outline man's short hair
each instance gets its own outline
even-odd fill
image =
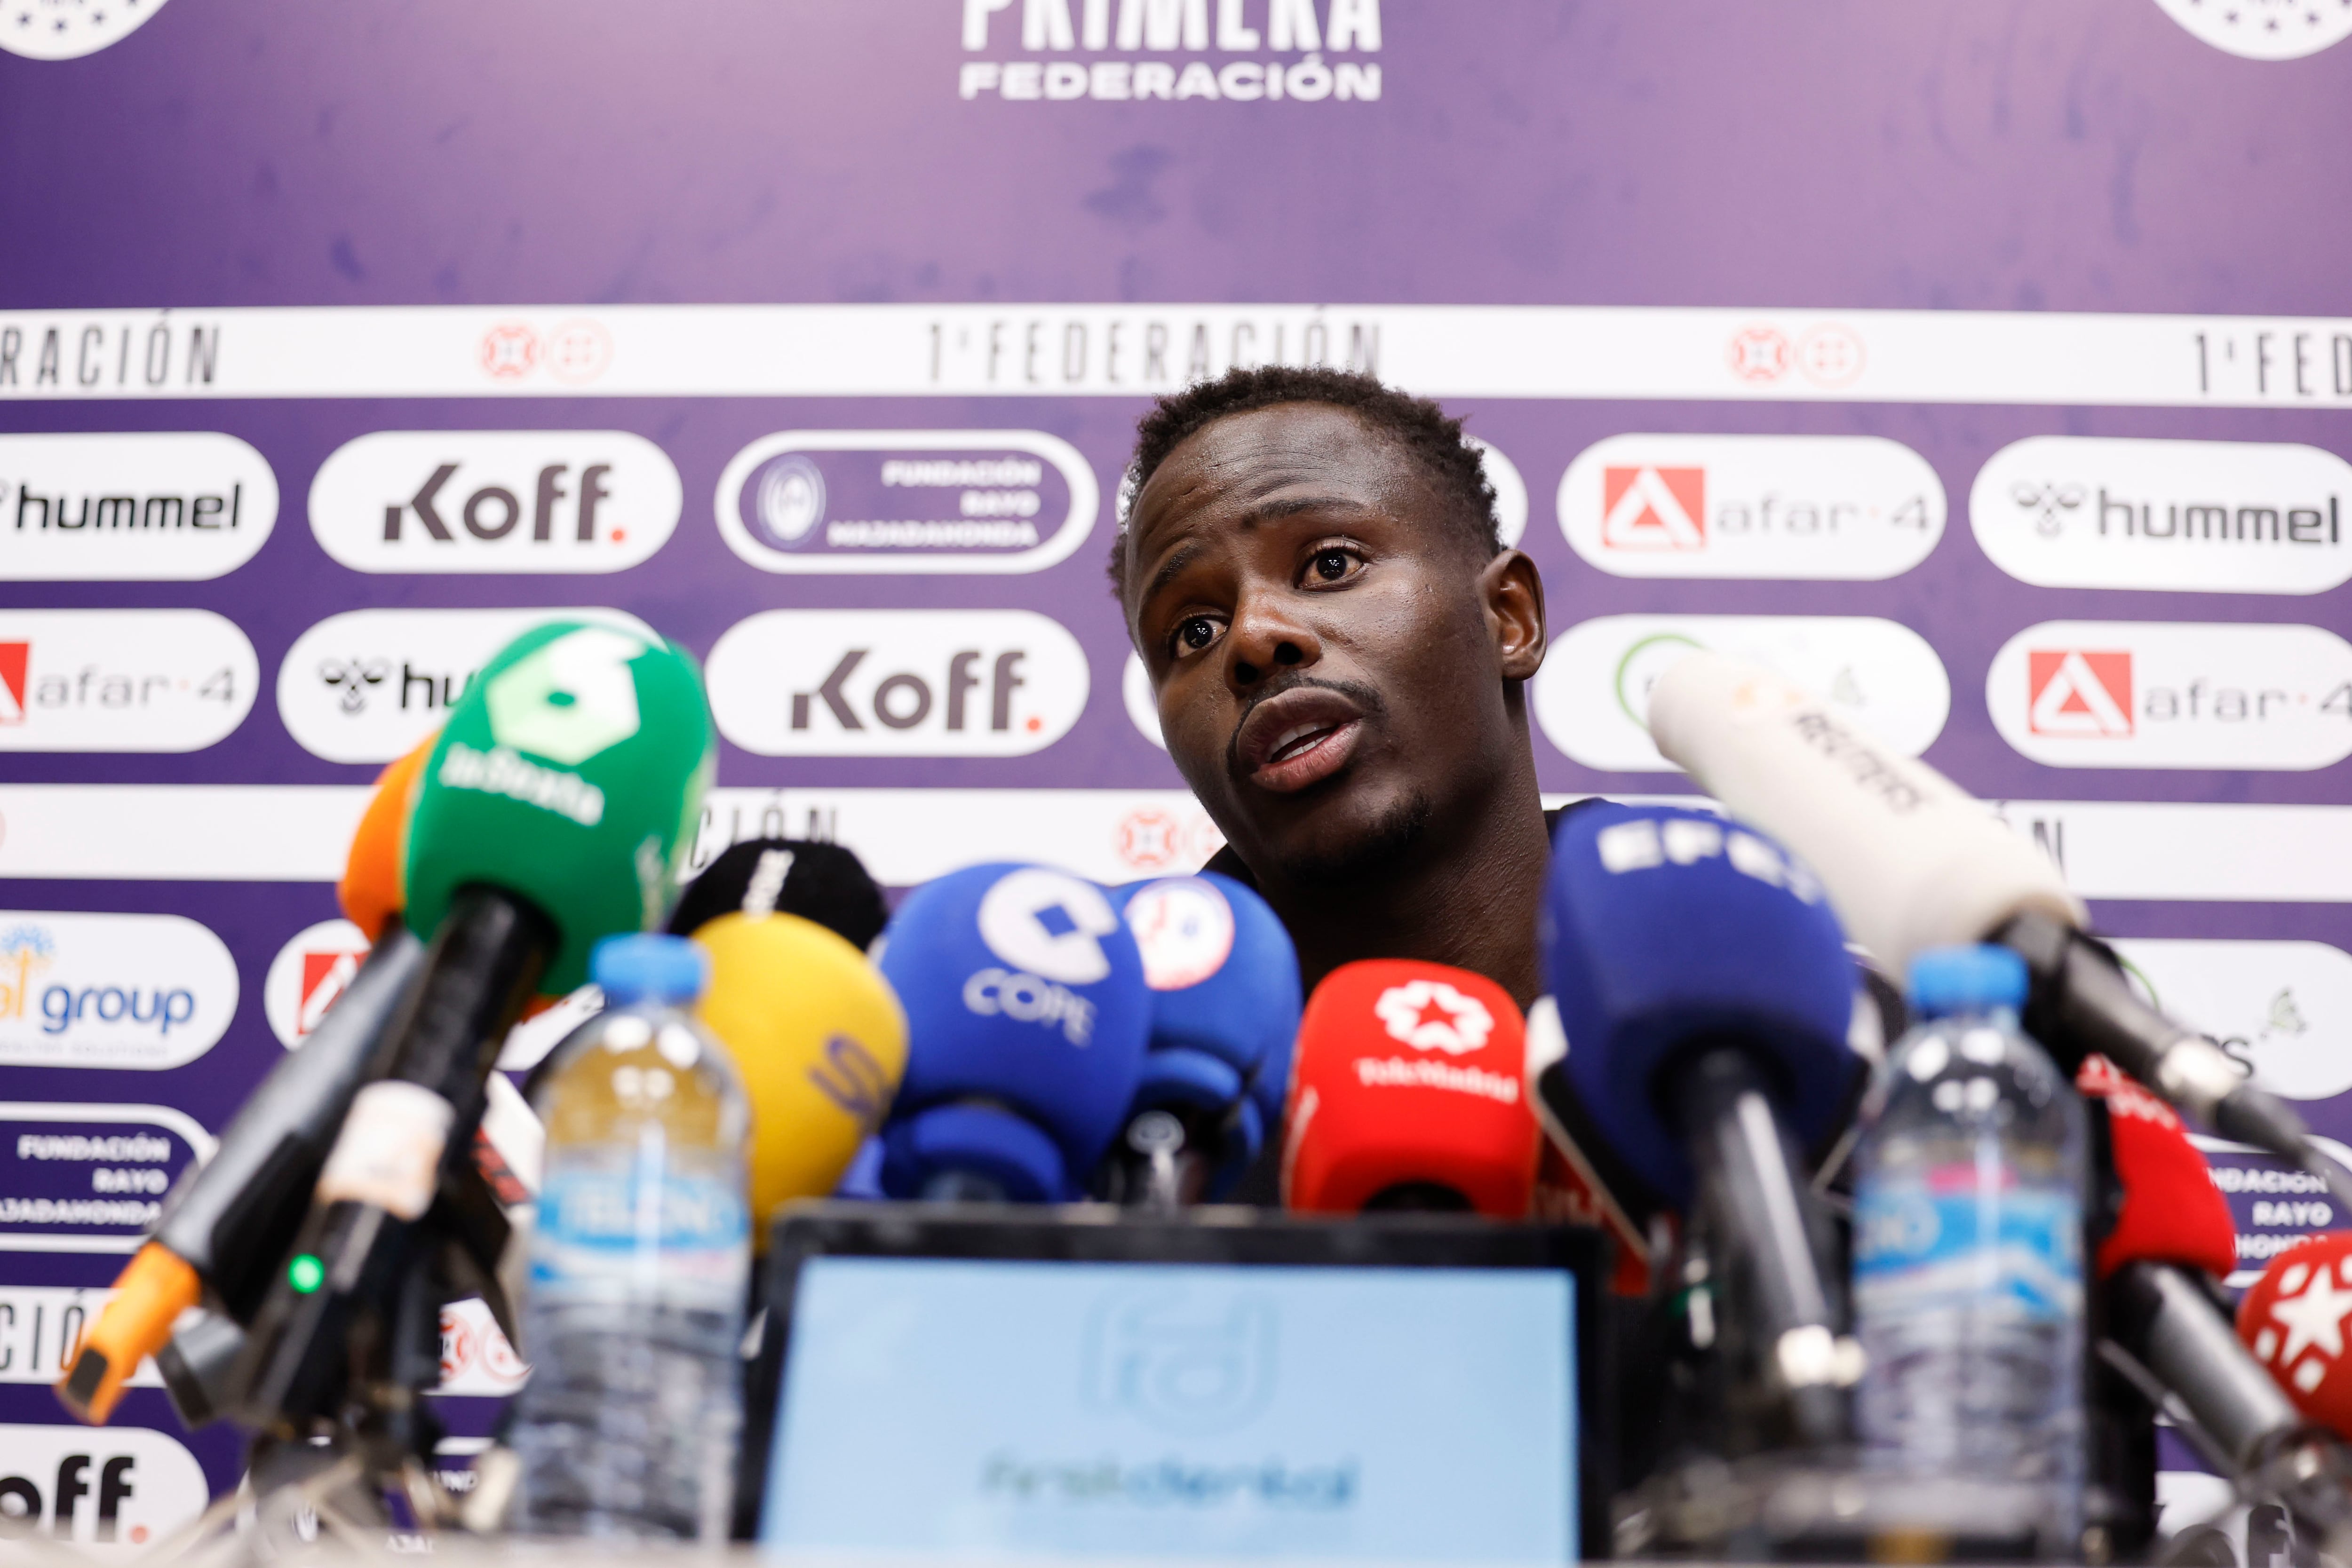
[[[1108,568],[1115,592],[1124,598],[1130,514],[1133,502],[1167,456],[1187,438],[1218,419],[1274,405],[1301,402],[1321,403],[1347,409],[1375,431],[1396,439],[1422,465],[1465,546],[1485,560],[1502,550],[1495,513],[1496,496],[1475,447],[1464,437],[1461,419],[1450,417],[1433,402],[1411,396],[1367,374],[1329,369],[1271,365],[1234,371],[1160,398],[1139,423],[1136,448],[1121,486],[1118,525]]]

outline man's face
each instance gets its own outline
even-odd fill
[[[1127,579],[1129,625],[1154,682],[1163,735],[1181,772],[1245,861],[1259,873],[1298,883],[1347,881],[1410,847],[1430,824],[1456,821],[1453,808],[1479,799],[1525,744],[1504,695],[1505,680],[1530,675],[1542,650],[1540,586],[1535,583],[1531,656],[1492,612],[1493,583],[1509,570],[1534,583],[1533,569],[1514,553],[1483,563],[1418,460],[1393,440],[1338,406],[1296,402],[1221,418],[1192,434],[1165,459],[1134,502]]]

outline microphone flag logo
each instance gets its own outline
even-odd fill
[[[1413,980],[1381,992],[1373,1009],[1391,1038],[1419,1050],[1438,1050],[1456,1057],[1484,1049],[1495,1024],[1486,1005],[1444,981]]]
[[[562,764],[578,765],[636,734],[641,723],[631,663],[648,650],[644,640],[605,627],[583,627],[544,644],[495,676],[485,694],[492,736],[500,743]]]
[[[2127,737],[2134,734],[2132,653],[2128,651],[2095,652],[2071,650],[2029,650],[2030,727],[2036,734],[2094,737]]]
[[[1143,959],[1147,984],[1155,991],[1181,990],[1202,983],[1219,973],[1233,950],[1236,925],[1231,905],[1213,884],[1198,877],[1178,877],[1152,883],[1136,893],[1127,904],[1127,918]]]
[[[2296,1260],[2280,1275],[2278,1294],[2268,1305],[2269,1321],[2255,1332],[2252,1347],[2259,1357],[2306,1396],[2318,1388],[2346,1348],[2345,1319],[2352,1313],[2352,1257],[2323,1256],[2315,1260]]]
[[[1111,962],[1097,939],[1118,929],[1120,919],[1098,887],[1067,873],[1034,867],[1012,871],[991,886],[981,901],[976,918],[980,935],[991,950],[1009,966],[1064,985],[1083,986],[1101,980],[1111,973]]]

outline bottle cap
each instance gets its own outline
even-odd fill
[[[631,934],[605,938],[594,947],[591,976],[604,992],[608,1005],[622,1006],[642,1000],[683,1003],[698,998],[708,983],[709,959],[700,948],[684,937],[655,934]]]
[[[1995,1008],[2016,1009],[2022,1004],[2028,989],[2028,975],[2022,958],[2004,946],[1983,945],[1938,947],[1923,951],[1913,959],[1909,976],[1912,1004],[1916,1011],[1929,1017]]]

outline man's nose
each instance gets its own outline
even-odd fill
[[[1228,681],[1236,691],[1246,691],[1285,670],[1315,664],[1321,656],[1320,643],[1315,632],[1273,599],[1255,597],[1237,607],[1236,615],[1226,639]]]

